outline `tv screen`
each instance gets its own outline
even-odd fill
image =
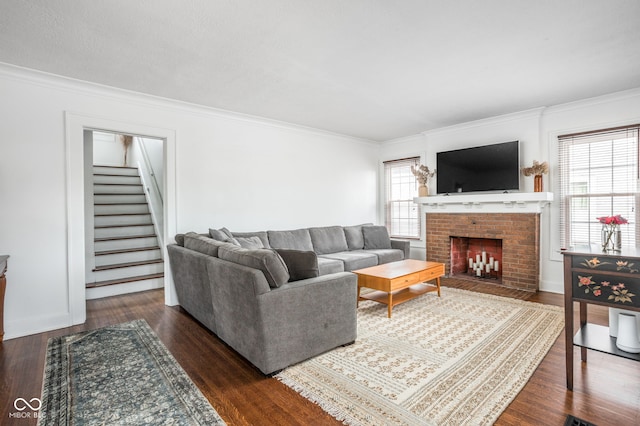
[[[485,191],[518,191],[520,179],[519,141],[508,142],[437,153],[437,194]]]

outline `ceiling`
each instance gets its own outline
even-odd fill
[[[45,0],[34,1],[0,0],[0,62],[172,99],[298,124],[375,141],[384,141],[458,123],[640,87],[640,1],[632,0],[482,0],[346,0],[135,0]]]

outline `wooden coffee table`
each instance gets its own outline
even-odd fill
[[[371,300],[388,305],[388,317],[391,317],[393,306],[400,304],[428,292],[437,291],[440,298],[440,278],[446,272],[444,263],[408,259],[353,271],[358,277],[358,300]],[[362,287],[378,290],[361,296]],[[437,280],[435,285],[420,284],[433,279]]]

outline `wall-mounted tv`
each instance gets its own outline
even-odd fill
[[[437,194],[449,194],[465,192],[490,191],[519,191],[520,179],[519,141],[509,142],[480,146],[437,153]]]

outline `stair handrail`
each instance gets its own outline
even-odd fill
[[[136,137],[145,165],[146,169],[148,170],[153,182],[155,191],[157,193],[161,203],[164,204],[162,192],[157,181],[155,173],[147,152],[144,142],[143,138]]]

